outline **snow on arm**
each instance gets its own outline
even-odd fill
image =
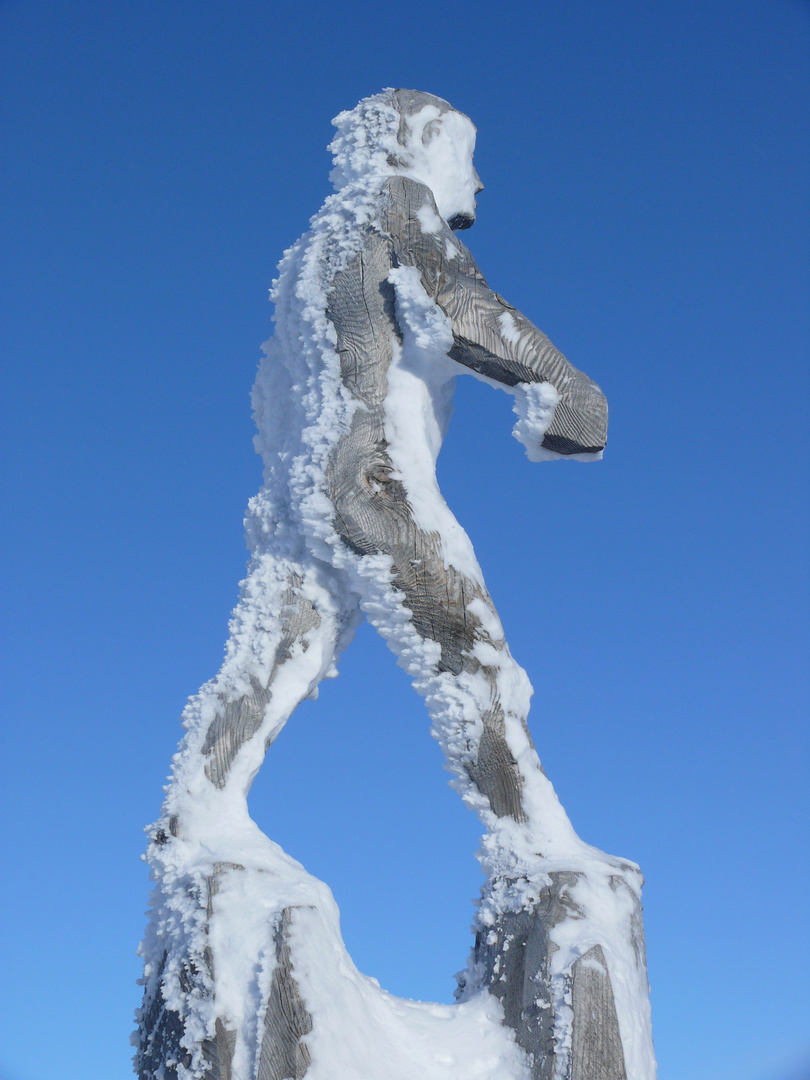
[[[418,268],[426,291],[448,317],[452,326],[453,343],[448,356],[477,376],[510,392],[516,399],[515,410],[519,418],[514,433],[532,460],[561,456],[590,458],[600,456],[606,440],[607,404],[599,387],[571,364],[540,329],[490,288],[469,251],[443,220],[437,229],[438,212],[430,189],[404,176],[389,181],[389,230],[399,262]],[[533,388],[535,384],[547,384],[545,392]]]

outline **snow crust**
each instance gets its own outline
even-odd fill
[[[414,137],[405,154],[396,139],[400,117],[383,92],[336,118],[334,183],[337,189],[311,221],[310,231],[284,254],[272,292],[276,323],[254,386],[255,444],[264,461],[264,485],[247,507],[246,534],[251,556],[219,673],[190,700],[183,715],[184,734],[147,855],[155,884],[149,928],[141,948],[147,1002],[159,992],[182,1019],[188,1064],[177,1063],[178,1080],[198,1080],[206,1073],[201,1044],[214,1036],[216,1019],[237,1032],[232,1080],[255,1080],[282,911],[292,908],[289,937],[294,976],[314,1026],[305,1039],[312,1061],[306,1080],[528,1080],[527,1058],[503,1023],[501,1008],[471,961],[461,1003],[451,1006],[397,1000],[355,969],[341,940],[337,907],[328,888],[263,834],[248,816],[246,796],[266,750],[301,699],[315,694],[321,678],[337,675],[336,662],[363,616],[373,622],[423,697],[458,793],[480,817],[485,830],[478,856],[485,879],[474,927],[487,933],[503,914],[533,907],[557,870],[579,875],[569,894],[577,914],[552,929],[558,1079],[566,1078],[571,1044],[570,971],[577,958],[599,943],[610,971],[629,1080],[653,1080],[655,1068],[649,1032],[646,977],[633,922],[641,884],[639,868],[596,850],[579,840],[537,758],[524,725],[533,688],[509,652],[497,613],[479,597],[467,605],[491,639],[476,644],[477,659],[495,672],[497,696],[503,708],[506,738],[522,779],[525,821],[496,816],[469,777],[493,691],[483,672],[437,672],[440,645],[418,636],[401,594],[392,587],[390,557],[354,554],[336,535],[324,475],[332,451],[360,406],[342,386],[334,327],[326,316],[328,286],[360,247],[379,210],[381,181],[399,170],[430,183],[443,218],[474,205],[472,154],[475,130],[466,117],[422,111],[410,124]],[[424,291],[417,268],[400,265],[390,271],[402,341],[395,337],[385,407],[385,433],[392,461],[421,529],[441,534],[444,559],[483,587],[483,578],[469,539],[446,505],[436,482],[435,461],[451,415],[454,377],[463,370],[446,356],[453,339],[449,320]],[[237,752],[222,788],[206,774],[205,735],[224,707],[272,679],[272,693],[256,732]],[[511,387],[518,421],[513,432],[533,461],[542,459],[542,435],[552,420],[558,395],[547,383]],[[316,616],[280,666],[281,613],[291,602],[310,605]],[[427,233],[436,224],[427,216],[420,222]],[[503,317],[503,336],[517,331]]]

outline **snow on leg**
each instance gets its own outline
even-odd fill
[[[328,474],[337,530],[342,543],[335,551],[336,564],[353,572],[355,589],[361,593],[366,614],[413,677],[418,691],[427,697],[436,734],[448,758],[449,767],[462,781],[462,794],[469,795],[470,781],[480,796],[475,805],[497,817],[524,818],[521,800],[523,781],[516,756],[529,760],[533,752],[525,723],[530,691],[526,676],[509,654],[498,617],[481,579],[472,578],[444,560],[440,535],[425,532],[414,522],[403,484],[392,476],[393,468],[379,424],[371,412],[356,413],[351,431],[336,448]],[[429,648],[414,651],[412,638],[421,639]],[[383,556],[384,568],[374,556]]]
[[[433,727],[463,798],[479,812],[487,830],[479,856],[486,878],[476,921],[476,941],[469,968],[460,979],[460,999],[468,1000],[483,987],[499,999],[519,1045],[533,1057],[534,1080],[592,1080],[593,1054],[584,1054],[576,1026],[593,1023],[605,1038],[605,1054],[610,1053],[607,1080],[652,1076],[653,1064],[640,910],[641,877],[636,866],[593,849],[578,838],[540,764],[526,726],[531,689],[527,676],[511,657],[468,539],[456,522],[447,545],[449,511],[445,506],[443,531],[425,531],[414,522],[407,489],[390,458],[384,437],[371,414],[357,414],[350,433],[337,448],[328,474],[341,544],[335,548],[335,564],[350,571],[364,610],[426,700]]]
[[[183,719],[188,732],[173,762],[173,777],[163,808],[172,835],[206,828],[207,843],[212,841],[210,808],[216,811],[216,832],[242,821],[247,793],[266,751],[298,704],[306,697],[315,695],[321,679],[336,674],[335,663],[357,626],[356,600],[336,577],[333,569],[310,557],[293,561],[268,552],[254,558],[232,619],[225,660],[219,674],[189,702]]]
[[[155,883],[150,923],[141,950],[145,961],[144,1000],[137,1037],[137,1068],[142,1080],[190,1080],[197,1077],[224,1077],[250,1074],[262,1038],[257,1017],[268,1010],[273,991],[272,973],[284,958],[277,941],[282,910],[293,902],[332,903],[328,890],[266,838],[249,817],[246,796],[267,748],[300,701],[315,691],[321,678],[335,673],[334,661],[351,636],[357,623],[356,601],[337,579],[334,570],[312,559],[295,561],[268,553],[255,557],[231,623],[231,634],[222,671],[190,701],[184,717],[188,731],[177,754],[160,821],[153,828],[147,856]]]
[[[469,1001],[484,987],[499,1000],[519,1046],[532,1056],[533,1080],[625,1080],[629,1077],[650,1077],[654,1074],[640,899],[642,879],[637,866],[605,854],[582,842],[576,835],[540,765],[524,725],[528,696],[524,675],[496,630],[496,615],[477,582],[448,573],[447,582],[462,582],[468,620],[457,619],[455,629],[473,637],[471,646],[460,649],[461,669],[449,670],[442,634],[454,625],[452,604],[417,620],[408,604],[423,596],[424,547],[417,556],[416,586],[409,586],[410,560],[403,566],[389,554],[350,555],[363,593],[362,607],[412,677],[417,690],[425,697],[435,734],[442,745],[464,800],[477,809],[487,829],[478,858],[487,877],[476,918],[476,938],[468,970],[460,976],[459,1001]],[[595,1044],[595,1030],[604,1043]]]

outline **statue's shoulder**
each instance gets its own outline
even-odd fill
[[[397,175],[386,178],[382,186],[383,200],[383,218],[388,220],[391,226],[387,231],[396,233],[406,221],[418,220],[428,214],[433,214],[441,222],[433,193],[427,185],[405,175]]]
[[[382,187],[385,194],[394,201],[413,206],[417,208],[422,205],[426,204],[436,205],[433,193],[427,185],[406,175],[397,174],[386,178],[383,183]]]
[[[447,264],[451,269],[454,280],[461,277],[488,286],[470,251],[439,213],[435,197],[431,189],[425,184],[406,176],[397,175],[385,179],[383,186],[384,197],[380,217],[380,229],[392,245],[397,258],[404,262],[422,266]]]

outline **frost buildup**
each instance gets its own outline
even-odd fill
[[[143,1080],[459,1080],[653,1080],[654,1072],[637,866],[604,854],[579,840],[539,763],[526,723],[532,686],[511,655],[472,547],[438,490],[434,464],[449,421],[455,377],[466,372],[514,396],[515,436],[532,459],[601,457],[608,416],[603,395],[523,315],[490,289],[457,232],[473,224],[480,182],[473,166],[475,129],[468,118],[430,94],[388,89],[335,118],[333,194],[282,260],[274,287],[275,328],[253,390],[257,448],[265,463],[264,486],[248,506],[246,525],[251,561],[232,617],[224,665],[186,706],[183,737],[147,855],[155,885],[143,953],[144,999],[136,1035],[136,1069]],[[475,916],[475,944],[454,1006],[398,1000],[356,970],[344,948],[331,891],[260,832],[248,814],[246,796],[265,753],[297,705],[330,676],[363,615],[377,628],[424,699],[458,792],[485,828],[479,857],[486,880]]]

